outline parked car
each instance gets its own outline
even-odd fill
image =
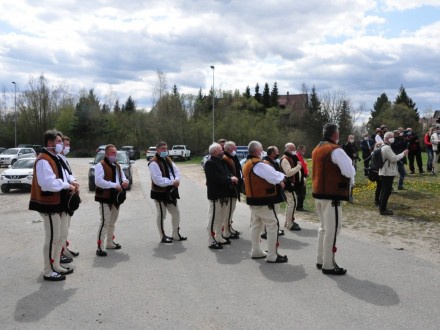
[[[0,154],[4,152],[3,151],[7,150],[7,148],[1,147],[0,148]]]
[[[28,144],[20,144],[16,147],[19,148],[30,148],[34,149],[37,155],[41,152],[42,148],[43,148],[42,145]]]
[[[130,159],[135,160],[140,158],[140,153],[138,149],[136,147],[132,146],[123,146],[121,149],[122,151],[126,151]]]
[[[117,151],[117,161],[120,165],[126,177],[129,181],[129,185],[128,190],[130,190],[133,183],[133,174],[132,165],[134,161],[129,159],[128,155],[125,151],[119,150],[121,151]],[[103,159],[105,155],[105,151],[99,151],[96,155],[94,160],[89,162],[90,166],[88,176],[88,182],[89,190],[93,192],[96,188],[95,183],[95,166]]]
[[[0,156],[0,167],[4,165],[13,165],[18,159],[25,158],[36,157],[37,154],[33,148],[12,148],[5,150]]]
[[[156,147],[152,146],[150,146],[147,151],[146,153],[146,157],[147,161],[148,161],[155,156],[156,152]]]
[[[107,145],[106,143],[105,145],[101,145],[96,149],[96,153],[100,152],[101,151],[105,151],[105,149]]]
[[[33,173],[33,166],[35,162],[36,158],[32,157],[33,158],[22,158],[17,160],[13,165],[9,165],[9,168],[2,172],[0,176],[0,180],[1,190],[4,193],[8,193],[12,189],[25,189],[28,191],[30,191],[32,183]]]
[[[186,160],[191,159],[191,153],[189,149],[184,145],[174,145],[170,151],[169,149],[169,157],[170,157],[174,160]]]

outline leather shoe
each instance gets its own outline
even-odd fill
[[[72,262],[73,260],[72,258],[62,255],[60,257],[60,263],[63,264],[67,264]]]
[[[163,236],[161,240],[162,243],[171,243],[173,242],[173,238],[167,236]]]
[[[231,239],[238,239],[240,238],[238,234],[232,233],[227,237],[223,236],[222,236],[223,238],[228,240]]]
[[[64,275],[62,275],[56,272],[51,272],[53,273],[49,276],[43,276],[44,280],[47,281],[62,281],[66,279],[66,276]]]
[[[231,227],[230,228],[230,232],[233,234],[240,235],[240,232]]]
[[[268,263],[285,263],[289,260],[288,259],[286,255],[282,256],[281,255],[277,255],[277,257],[275,261],[273,261],[267,260]]]
[[[301,229],[301,227],[295,222],[294,221],[290,229],[288,230],[295,231],[300,231]]]
[[[183,236],[181,236],[180,233],[178,238],[174,238],[173,236],[173,240],[175,241],[183,241],[187,240],[187,237]]]
[[[347,272],[347,270],[342,268],[336,267],[338,268],[330,269],[322,269],[322,273],[326,275],[345,275]]]
[[[219,244],[224,245],[230,245],[231,243],[228,239],[223,242],[219,242]]]
[[[68,268],[60,267],[63,268],[63,271],[57,271],[58,274],[63,275],[68,275],[73,273],[74,271],[74,269],[70,268]]]
[[[278,236],[284,236],[285,232],[284,234],[284,230],[280,229],[278,231]]]
[[[317,269],[321,270],[322,268],[322,264],[317,263],[316,266]]]
[[[107,249],[113,249],[118,250],[116,249],[121,249],[121,245],[117,243],[113,242],[112,243],[112,244],[106,246]]]
[[[70,251],[70,254],[74,257],[78,257],[79,256],[79,252],[77,252],[73,251],[68,248],[67,249],[69,253]]]
[[[213,242],[209,247],[211,249],[223,249],[223,248],[222,244],[221,244],[217,242]]]
[[[107,256],[107,252],[100,249],[99,248],[96,252],[96,255],[102,257],[103,257]]]
[[[380,215],[392,215],[395,213],[391,210],[382,210],[384,211],[380,211]]]

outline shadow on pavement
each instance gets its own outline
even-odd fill
[[[286,236],[281,236],[279,239],[280,244],[279,248],[282,249],[299,250],[308,246],[309,244],[310,243],[305,243],[294,239],[294,238],[284,235]]]
[[[29,295],[22,298],[17,302],[14,314],[14,320],[20,322],[34,322],[46,317],[51,312],[61,305],[67,302],[75,293],[77,289],[72,288],[65,290],[63,288],[65,281],[61,282],[43,282],[40,287],[39,290]]]
[[[277,282],[290,282],[299,281],[307,277],[303,265],[292,265],[288,263],[280,264],[270,264],[265,261],[265,259],[261,259],[256,261],[261,263],[260,268],[261,273],[268,279]]]
[[[297,231],[293,233],[296,233],[294,234],[300,237],[316,237],[317,239],[318,234],[318,230],[316,229],[310,229],[302,228],[301,231]]]
[[[154,249],[154,253],[153,256],[157,258],[160,258],[168,260],[172,260],[176,259],[176,255],[183,253],[188,249],[184,246],[185,242],[177,241],[169,244],[163,243],[158,243],[157,247]]]
[[[390,287],[385,285],[381,285],[367,280],[359,280],[349,275],[339,277],[337,276],[329,276],[334,280],[335,280],[339,288],[343,291],[358,299],[374,305],[381,306],[389,306],[398,305],[400,301],[398,294]]]
[[[241,238],[236,240],[231,240],[231,245],[227,245],[223,247],[223,249],[214,254],[217,256],[217,262],[221,264],[237,264],[246,259],[250,259],[251,245],[251,241]],[[211,251],[216,251],[215,249]]]
[[[114,250],[107,250],[108,256],[104,257],[95,256],[94,262],[93,263],[93,267],[111,268],[115,267],[118,263],[122,262],[126,262],[130,260],[130,256],[128,254]]]

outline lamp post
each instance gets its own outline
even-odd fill
[[[215,127],[214,122],[215,124],[214,109],[215,92],[214,85],[214,74],[215,68],[212,64],[210,67],[212,70],[213,75],[212,92],[212,141],[215,142],[215,136],[214,131],[215,133]]]
[[[13,81],[12,84],[14,84],[14,132],[15,140],[14,138],[15,143],[15,147],[17,147],[17,123],[16,106],[16,82]]]

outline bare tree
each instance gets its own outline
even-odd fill
[[[157,72],[157,81],[153,90],[153,109],[156,105],[161,99],[165,94],[167,91],[167,81],[166,77],[164,73],[158,69]]]
[[[321,103],[321,108],[323,112],[327,114],[330,121],[338,124],[341,111],[343,104],[347,99],[344,91],[340,90],[332,90],[322,94],[320,97]]]

